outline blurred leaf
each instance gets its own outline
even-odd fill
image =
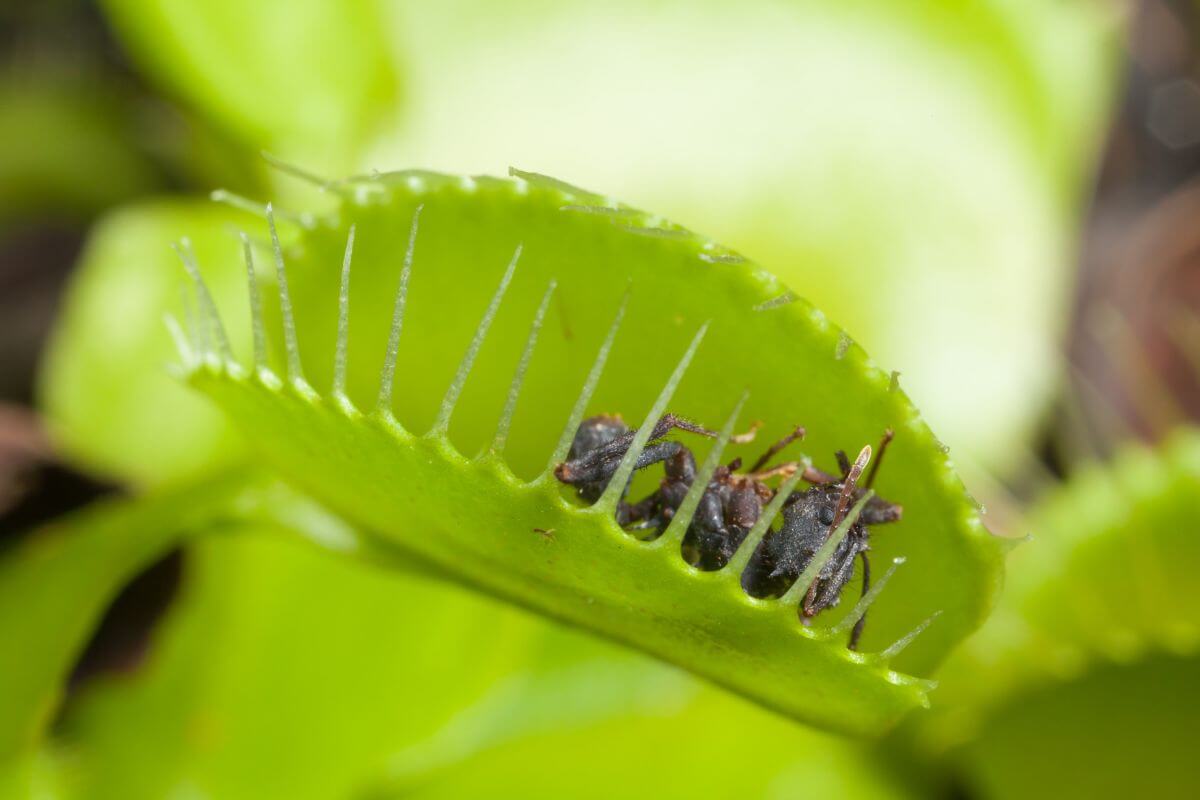
[[[156,187],[158,176],[139,149],[131,122],[132,103],[110,84],[86,77],[72,77],[50,69],[10,66],[0,71],[0,228],[20,218],[83,217]]]
[[[40,406],[58,446],[77,463],[98,474],[146,486],[183,481],[235,459],[240,447],[220,414],[182,388],[166,369],[174,351],[162,316],[169,311],[183,321],[181,297],[187,275],[171,246],[186,231],[200,259],[214,266],[208,273],[210,287],[220,302],[246,308],[244,272],[235,227],[256,223],[246,215],[205,201],[158,200],[124,208],[97,222],[80,261],[43,362],[40,378]],[[232,319],[228,331],[236,343],[250,340],[247,311]]]
[[[987,797],[1122,796],[1177,792],[1200,778],[1189,749],[1200,700],[1194,686],[1200,637],[1200,600],[1194,579],[1200,566],[1196,519],[1200,519],[1200,433],[1182,429],[1160,448],[1129,447],[1107,465],[1086,467],[1037,505],[1028,516],[1033,538],[1010,555],[1008,585],[995,614],[946,665],[934,710],[917,728],[921,744],[936,755],[949,751],[961,765],[966,779]]]
[[[850,742],[794,725],[735,699],[706,689],[672,707],[645,708],[597,719],[565,716],[562,723],[493,744],[465,762],[393,793],[367,793],[369,798],[400,797],[425,799],[470,797],[509,798],[611,798],[615,792],[627,798],[779,798],[792,797],[899,798],[911,796],[859,748]],[[536,691],[529,700],[538,702]]]
[[[474,174],[521,162],[586,185],[601,185],[614,194],[678,220],[757,258],[843,325],[881,362],[896,365],[918,405],[950,447],[1000,467],[1020,451],[1054,387],[1079,211],[1086,200],[1116,66],[1117,15],[1092,1],[990,0],[979,2],[860,0],[839,3],[517,2],[499,6],[477,0],[398,4],[395,36],[413,66],[403,126],[381,141],[366,166],[402,162]]]
[[[118,36],[151,79],[240,135],[253,148],[280,148],[291,156],[318,159],[329,167],[343,166],[382,114],[392,109],[397,89],[396,69],[382,32],[380,13],[375,0],[346,0],[334,4],[320,0],[278,0],[250,3],[216,0],[198,4],[182,0],[105,0],[103,5]]]
[[[1200,718],[1200,693],[1195,686],[1200,660],[1156,654],[1135,665],[1102,664],[1078,679],[1061,685],[1041,687],[1019,696],[999,710],[966,751],[967,783],[983,797],[1005,800],[1075,797],[1159,797],[1188,796],[1200,780],[1200,765],[1195,757],[1196,720]]]
[[[7,653],[16,655],[0,663],[0,762],[29,755],[56,708],[70,667],[106,606],[128,579],[169,549],[184,536],[208,525],[242,485],[240,476],[229,476],[222,480],[144,499],[108,501],[71,515],[31,533],[0,555],[0,637]]]
[[[0,796],[13,800],[60,800],[66,796],[62,785],[66,774],[61,764],[50,751],[44,749],[25,753],[15,759],[0,760]]]
[[[822,796],[888,798],[907,794],[864,747],[799,726],[731,696],[708,689],[677,670],[573,631],[556,627],[545,630],[525,666],[497,686],[476,705],[465,708],[435,735],[392,757],[383,776],[353,796],[362,800],[401,797],[424,798],[486,796],[494,798],[611,797],[615,786],[629,798]]]
[[[189,549],[183,593],[159,631],[149,660],[138,673],[94,684],[69,710],[59,744],[71,758],[74,797],[130,800],[192,794],[224,798],[344,798],[375,769],[386,754],[429,735],[523,657],[525,642],[537,627],[526,615],[465,594],[325,553],[274,530],[244,528],[196,541]]]
[[[459,775],[482,755],[535,737],[575,735],[612,722],[678,717],[694,706],[698,685],[687,673],[571,629],[543,623],[525,662],[475,703],[463,708],[434,734],[397,751],[388,759],[381,775],[366,783],[369,796],[418,796],[425,786],[441,786],[447,775]],[[542,772],[570,773],[575,767],[565,753],[555,753],[552,770],[543,765]],[[746,705],[748,721],[765,714]],[[789,727],[777,718],[771,718],[776,726]]]
[[[842,638],[800,637],[794,608],[750,601],[731,574],[697,575],[667,546],[637,546],[605,516],[564,503],[554,481],[523,487],[512,474],[533,476],[542,468],[628,281],[633,283],[632,300],[594,409],[642,415],[698,325],[709,317],[713,327],[671,409],[714,425],[727,415],[742,385],[754,389],[746,417],[770,420],[767,438],[804,421],[817,454],[862,445],[890,426],[900,431],[879,491],[906,504],[906,522],[876,537],[879,556],[908,555],[911,561],[873,612],[863,650],[877,653],[937,611],[943,617],[897,661],[915,674],[928,675],[953,644],[981,621],[999,579],[1000,546],[983,528],[934,439],[900,391],[815,310],[800,300],[757,309],[786,291],[773,277],[680,229],[655,229],[651,218],[629,209],[584,213],[577,208],[602,199],[533,177],[530,184],[410,173],[359,184],[335,220],[300,238],[290,279],[307,373],[319,387],[327,385],[336,325],[337,289],[347,225],[357,225],[351,304],[350,395],[361,408],[372,407],[410,215],[417,201],[425,204],[397,373],[397,415],[410,430],[425,430],[516,241],[526,244],[519,270],[456,413],[449,437],[408,438],[388,423],[341,412],[330,402],[204,367],[191,379],[227,409],[269,461],[304,490],[402,551],[417,554],[470,584],[636,645],[805,720],[851,732],[876,731],[923,698],[919,685],[887,671],[881,657],[850,655]],[[505,459],[466,463],[458,453],[477,453],[487,444],[531,317],[551,277],[560,281],[555,310],[528,374]],[[530,531],[553,528],[552,540]]]
[[[1025,702],[1023,694],[1076,680],[1107,663],[1133,664],[1162,654],[1195,657],[1200,640],[1200,593],[1196,592],[1195,576],[1200,570],[1200,538],[1196,537],[1200,508],[1200,433],[1182,429],[1158,450],[1136,445],[1119,454],[1110,465],[1085,468],[1031,510],[1027,523],[1034,536],[1009,556],[1008,583],[993,617],[951,660],[943,671],[937,706],[923,735],[938,750],[970,739],[994,710]]]
[[[1012,593],[1003,604],[1019,613],[1050,662],[1067,670],[1088,659],[1127,661],[1156,650],[1192,655],[1200,645],[1200,592],[1195,591],[1195,576],[1200,573],[1200,435],[1200,431],[1182,428],[1158,449],[1134,445],[1118,455],[1110,465],[1083,470],[1032,510],[1028,521],[1035,538],[1029,547],[1017,549],[1012,558]]]

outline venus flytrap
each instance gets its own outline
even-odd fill
[[[1200,651],[1200,599],[1193,586],[1200,563],[1194,524],[1200,512],[1200,437],[1194,429],[1179,429],[1160,446],[1125,445],[1108,464],[1082,467],[1033,506],[1024,524],[1033,534],[1011,556],[1010,584],[992,619],[947,663],[944,701],[920,728],[924,743],[935,751],[951,748],[970,738],[993,715],[1018,707],[1030,693],[1051,693],[1118,666],[1135,670],[1158,659],[1195,659]]]
[[[1184,427],[1157,446],[1126,444],[1108,463],[1083,466],[1031,507],[1023,526],[1033,534],[1011,554],[1010,585],[992,617],[947,663],[933,710],[907,727],[922,750],[956,762],[966,783],[989,797],[1168,795],[1196,782],[1192,737],[1198,706],[1194,689],[1200,651],[1200,597],[1195,590],[1195,575],[1200,566],[1195,524],[1200,511],[1200,435]]]
[[[740,257],[714,259],[715,246],[680,228],[623,207],[620,214],[580,214],[577,207],[616,203],[528,172],[517,181],[400,173],[355,181],[363,188],[285,254],[271,224],[278,290],[277,311],[284,334],[259,370],[246,370],[213,348],[189,369],[188,382],[213,399],[241,429],[262,461],[388,547],[431,564],[458,582],[649,652],[787,715],[825,728],[863,735],[877,734],[926,700],[929,674],[953,644],[981,621],[999,579],[1001,547],[982,527],[938,445],[894,384],[803,300],[756,311],[786,289]],[[850,611],[829,611],[807,629],[797,621],[796,604],[824,559],[820,556],[783,601],[751,599],[741,588],[739,570],[782,504],[774,501],[726,569],[702,574],[683,561],[678,548],[698,496],[659,540],[641,542],[614,524],[613,511],[654,422],[669,407],[697,420],[726,420],[703,469],[714,469],[744,405],[757,419],[801,421],[814,433],[807,444],[828,452],[891,427],[900,432],[885,492],[905,503],[907,522],[876,538],[884,556],[908,556],[914,566]],[[644,411],[645,419],[605,495],[592,507],[579,506],[550,475],[587,410]],[[845,618],[860,617],[870,603],[872,620],[860,654],[845,648]],[[821,550],[832,552],[867,500],[862,498]],[[198,328],[219,330],[212,305],[200,302]],[[254,331],[263,325],[258,303],[250,302]],[[916,639],[936,614],[938,624]]]

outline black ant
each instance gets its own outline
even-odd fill
[[[620,415],[601,414],[584,420],[577,430],[565,461],[557,465],[554,470],[555,477],[561,482],[575,486],[578,496],[591,505],[599,500],[633,441],[637,431],[628,427]],[[678,442],[661,440],[674,428],[713,438],[716,433],[669,413],[660,418],[652,430],[647,444],[635,462],[635,471],[659,462],[668,461],[683,451],[691,453]],[[624,488],[617,510],[617,522],[623,527],[646,516],[625,502],[628,485]]]
[[[702,570],[718,570],[728,562],[760,516],[765,503],[769,502],[774,493],[762,480],[772,473],[757,473],[758,469],[790,442],[803,437],[804,429],[798,428],[771,447],[748,474],[737,473],[742,461],[737,459],[716,469],[702,495],[684,538],[682,552],[686,561]],[[659,535],[666,530],[695,479],[696,467],[693,454],[684,448],[664,462],[665,476],[658,490],[631,508],[632,519],[643,521],[635,528],[654,528]],[[740,436],[740,441],[748,441],[753,432]]]
[[[878,456],[863,486],[857,484],[871,455],[871,446],[865,446],[853,464],[842,450],[836,453],[842,476],[836,477],[815,469],[806,469],[804,479],[815,485],[803,492],[794,492],[782,507],[783,523],[779,530],[769,532],[758,547],[742,577],[743,588],[754,597],[781,597],[797,579],[837,525],[843,520],[850,507],[872,487],[893,432],[887,430],[880,444]],[[861,557],[863,567],[863,595],[870,587],[869,539],[871,526],[899,521],[903,507],[874,495],[867,503],[845,538],[820,570],[801,603],[799,613],[805,624],[823,610],[838,605],[842,590],[852,577],[855,557]],[[849,649],[856,649],[865,623],[865,613],[852,630]]]
[[[718,570],[726,565],[760,517],[765,504],[769,501],[775,492],[753,475],[740,475],[735,471],[742,465],[739,458],[716,469],[702,498],[685,536],[682,548],[683,558],[700,570]]]

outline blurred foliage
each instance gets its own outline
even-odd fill
[[[1033,537],[1010,554],[1007,584],[999,605],[985,626],[965,644],[943,671],[938,712],[927,723],[927,733],[938,750],[973,738],[991,708],[1020,703],[1019,694],[1045,685],[1072,680],[1105,663],[1129,664],[1161,654],[1194,657],[1200,644],[1200,600],[1193,577],[1200,566],[1200,547],[1194,534],[1196,518],[1200,518],[1200,434],[1183,428],[1161,447],[1127,446],[1110,464],[1088,466],[1029,510],[1027,523]]]
[[[1195,658],[1181,658],[1157,653],[1136,664],[1103,664],[1068,683],[1043,687],[1015,696],[1003,706],[965,749],[966,783],[982,796],[1002,800],[1024,798],[1185,796],[1200,778],[1200,766],[1194,756],[1195,723],[1200,717],[1200,694],[1194,686],[1200,662]]]
[[[1028,523],[1035,535],[1009,556],[1009,583],[994,615],[946,665],[932,715],[911,725],[924,751],[960,761],[966,780],[986,797],[1059,797],[1079,792],[1093,797],[1173,791],[1197,778],[1196,765],[1186,755],[1187,730],[1195,727],[1197,694],[1189,683],[1195,675],[1200,612],[1194,577],[1200,561],[1195,533],[1200,507],[1200,434],[1182,429],[1160,448],[1127,447],[1109,464],[1086,467],[1029,510]]]
[[[1195,521],[1200,518],[1200,432],[1182,427],[1159,447],[1128,445],[1107,464],[1087,467],[1031,509],[1028,520],[1035,540],[1014,554],[1011,562],[1016,570],[1005,606],[1013,608],[1030,627],[1038,650],[1066,668],[1095,657],[1127,662],[1153,649],[1190,655],[1200,646],[1200,594],[1194,589],[1194,576],[1200,568],[1200,541],[1193,535]]]
[[[195,109],[213,118],[252,148],[282,148],[294,157],[314,160],[333,168],[350,167],[342,160],[351,155],[397,98],[398,78],[375,0],[298,0],[245,3],[232,0],[207,0],[202,5],[182,0],[104,0],[107,16],[130,53],[151,79]]]
[[[78,796],[94,798],[165,797],[186,788],[207,797],[346,798],[394,749],[429,736],[525,659],[526,642],[538,629],[523,614],[462,593],[322,553],[289,533],[242,527],[200,540],[190,548],[182,594],[155,637],[152,659],[134,675],[111,678],[90,686],[66,718],[59,742],[76,767]]]
[[[158,182],[157,171],[128,142],[136,138],[130,98],[110,83],[23,65],[0,69],[0,230],[18,220],[61,216],[76,220],[154,189]]]
[[[998,0],[962,5],[931,0],[901,5],[873,0],[833,6],[763,0],[734,9],[678,3],[524,2],[502,13],[478,0],[431,4],[322,3],[190,4],[168,0],[111,0],[105,4],[116,33],[153,80],[252,147],[267,147],[327,173],[400,161],[453,171],[493,172],[509,162],[532,166],[659,210],[772,265],[781,277],[840,321],[882,362],[902,365],[907,385],[949,445],[995,467],[1010,465],[1053,389],[1072,236],[1108,97],[1113,19],[1093,3]],[[399,95],[396,63],[403,61],[407,90]]]
[[[523,698],[518,720],[538,719],[550,708],[557,712],[550,723],[524,730],[510,721],[505,726],[518,730],[425,779],[384,784],[363,795],[374,800],[411,796],[422,800],[483,796],[499,798],[610,798],[615,791],[625,796],[664,798],[829,797],[887,800],[917,796],[860,748],[844,740],[807,730],[711,689],[672,692],[651,674],[636,677],[643,685],[656,689],[660,705],[624,710],[618,714],[595,714],[597,695],[612,704],[605,675],[612,675],[611,665],[598,670],[596,664],[567,673],[579,683],[558,697],[554,689],[566,685],[553,674],[537,676],[540,689]],[[661,704],[664,695],[678,705]]]
[[[59,445],[83,469],[133,485],[147,497],[83,513],[0,554],[0,627],[21,657],[0,664],[0,740],[16,745],[0,763],[0,795],[49,797],[270,796],[611,796],[614,784],[645,796],[906,796],[906,779],[934,787],[956,773],[965,792],[994,797],[1176,793],[1197,779],[1186,748],[1194,725],[1196,464],[1194,434],[1075,476],[1027,518],[1036,538],[1016,551],[1001,611],[944,670],[933,713],[883,745],[908,774],[898,778],[860,747],[800,729],[645,660],[479,599],[300,546],[295,535],[354,552],[365,540],[295,499],[279,499],[265,522],[244,499],[218,509],[238,522],[189,544],[185,585],[136,672],[96,680],[68,699],[60,724],[43,738],[73,659],[108,600],[133,570],[203,516],[205,501],[161,511],[203,481],[246,457],[224,420],[163,371],[173,353],[159,318],[165,309],[182,318],[180,266],[166,245],[191,235],[238,349],[249,341],[235,225],[262,241],[261,223],[244,214],[178,198],[142,201],[107,215],[93,232],[42,377],[42,402]],[[494,173],[510,162],[564,176],[664,213],[753,255],[851,331],[880,362],[902,368],[904,384],[956,455],[1003,470],[1017,462],[1056,382],[1075,236],[1113,81],[1117,13],[1104,3],[1021,0],[815,3],[763,0],[741,5],[618,2],[256,3],[106,0],[106,24],[162,100],[103,62],[14,59],[0,74],[0,227],[57,216],[74,222],[165,187],[194,192],[220,186],[312,207],[322,201],[255,159],[262,147],[328,174],[399,164]],[[463,430],[483,431],[495,416],[469,414]]]
[[[109,501],[53,522],[0,553],[0,635],[9,651],[21,657],[5,660],[0,685],[0,762],[7,762],[32,750],[52,717],[70,669],[104,609],[124,583],[186,535],[213,528],[231,498],[244,485],[241,475],[228,475],[217,483],[184,489],[139,501]]]
[[[1114,65],[1113,20],[1099,3],[992,0],[985,2],[750,2],[732,6],[671,2],[526,2],[519,13],[491,14],[489,3],[463,2],[396,5],[395,35],[409,55],[407,102],[397,136],[383,138],[369,159],[371,165],[402,161],[436,169],[488,172],[506,162],[554,174],[664,214],[754,257],[845,326],[881,363],[896,365],[916,402],[951,449],[998,468],[1013,464],[1055,387],[1075,228],[1100,140]]]
[[[157,639],[154,659],[139,674],[94,685],[72,710],[56,746],[74,781],[66,795],[82,797],[160,797],[183,791],[218,797],[497,797],[602,796],[618,784],[656,797],[733,796],[739,787],[754,794],[779,785],[789,790],[827,788],[847,797],[903,797],[902,790],[853,745],[802,729],[718,692],[701,689],[675,671],[575,633],[552,628],[506,606],[340,560],[269,533],[240,530],[196,543],[182,597]],[[726,760],[731,769],[713,770],[716,760]]]

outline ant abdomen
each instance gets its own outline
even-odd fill
[[[728,524],[726,517],[730,493],[727,488],[717,481],[712,481],[700,501],[698,509],[689,526],[682,545],[682,555],[689,564],[704,571],[714,571],[724,567],[747,535],[749,527],[739,527]]]

